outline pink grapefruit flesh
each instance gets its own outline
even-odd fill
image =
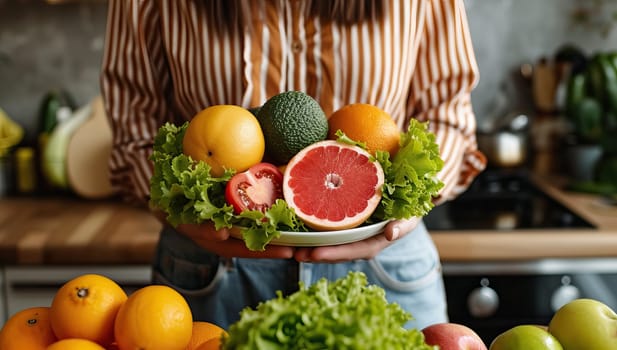
[[[292,158],[286,167],[283,180],[283,194],[285,200],[307,226],[318,231],[349,229],[360,225],[368,219],[377,207],[381,199],[384,174],[382,167],[377,161],[371,161],[369,153],[358,146],[349,145],[330,140],[315,143],[303,149]]]

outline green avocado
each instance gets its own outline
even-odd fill
[[[256,106],[248,108],[248,111],[252,113],[256,118],[259,111],[261,108],[261,106]]]
[[[288,91],[273,96],[266,101],[256,114],[263,131],[266,145],[266,154],[279,164],[287,164],[291,158],[301,150],[311,144],[326,139],[328,131],[328,123],[326,115],[317,101],[305,93],[298,91]]]

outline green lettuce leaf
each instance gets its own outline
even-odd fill
[[[439,148],[435,140],[435,135],[428,131],[428,122],[422,122],[412,119],[406,132],[401,134],[400,147],[393,160],[389,160],[389,152],[377,152],[376,157],[384,169],[385,179],[382,195],[382,199],[378,207],[371,217],[372,221],[379,221],[391,219],[406,219],[425,216],[434,207],[433,198],[438,195],[440,190],[444,185],[437,177],[437,173],[443,168],[444,162],[440,157]]]
[[[295,214],[293,209],[289,208],[284,200],[279,199],[264,213],[258,210],[250,210],[242,212],[239,217],[243,219],[241,232],[246,245],[251,250],[264,250],[266,245],[273,239],[280,237],[280,231],[308,231],[303,223]]]
[[[383,289],[376,285],[368,285],[366,276],[361,272],[349,272],[347,276],[330,283],[324,278],[307,288],[300,281],[300,290],[285,297],[278,291],[277,297],[261,303],[255,308],[246,307],[241,313],[240,320],[230,326],[228,333],[223,339],[223,349],[247,350],[260,349],[282,350],[287,349],[380,349],[436,350],[437,348],[425,344],[423,335],[418,329],[405,329],[404,324],[413,317],[397,304],[388,302]]]
[[[161,127],[154,140],[153,152],[151,159],[154,164],[154,173],[150,182],[151,196],[150,205],[166,212],[168,222],[174,226],[183,223],[201,223],[207,220],[212,220],[217,228],[231,227],[231,220],[233,213],[233,208],[225,203],[224,195],[225,185],[233,173],[227,172],[220,178],[210,177],[210,166],[203,162],[197,162],[182,153],[182,142],[188,123],[178,127],[172,124],[168,123]]]
[[[154,172],[150,182],[151,197],[150,202],[151,207],[164,211],[167,215],[167,220],[173,227],[183,223],[198,224],[211,220],[217,229],[225,227],[239,226],[248,248],[252,250],[264,250],[266,245],[274,238],[280,236],[280,230],[306,231],[305,227],[284,201],[280,201],[264,213],[257,211],[248,211],[238,215],[234,215],[233,208],[225,202],[225,185],[235,173],[229,169],[220,177],[210,176],[210,167],[207,163],[194,160],[182,153],[182,141],[189,122],[179,126],[167,123],[160,128],[154,140],[153,154],[150,159],[154,162]]]

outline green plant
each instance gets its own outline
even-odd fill
[[[568,84],[565,114],[573,127],[573,132],[578,143],[595,144],[601,144],[606,151],[617,152],[617,145],[613,140],[617,134],[617,52],[599,52],[592,57],[586,67],[580,71],[572,74],[569,80]]]

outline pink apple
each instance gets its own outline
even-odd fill
[[[438,345],[441,350],[488,350],[484,342],[476,332],[467,326],[455,323],[439,323],[428,326],[421,330],[425,338],[425,342],[430,345]]]

